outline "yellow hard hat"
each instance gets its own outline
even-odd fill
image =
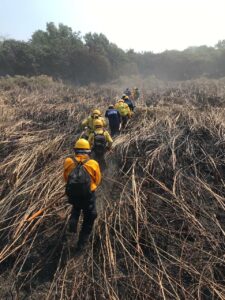
[[[98,119],[97,118],[94,122],[94,126],[97,127],[103,127],[103,123],[102,120]]]
[[[92,112],[92,115],[96,115],[100,116],[101,114],[100,110],[96,109],[95,108]]]
[[[80,139],[78,139],[75,144],[74,147],[75,152],[79,152],[81,153],[83,152],[86,153],[84,152],[89,153],[90,151],[90,145],[88,141],[86,139],[82,138]]]
[[[124,102],[124,100],[123,99],[119,99],[118,102]]]

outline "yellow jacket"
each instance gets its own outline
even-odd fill
[[[130,119],[131,115],[131,112],[129,107],[126,103],[122,102],[117,102],[115,105],[115,109],[117,109],[122,117],[124,116],[128,116]]]
[[[94,132],[92,133],[90,133],[88,140],[90,144],[91,147],[93,147],[94,141],[94,135],[97,134],[104,134],[107,144],[108,149],[111,149],[113,141],[108,131],[104,130],[101,128],[96,128]]]
[[[84,166],[87,171],[90,175],[91,179],[91,185],[90,187],[91,191],[95,191],[96,189],[99,185],[101,181],[101,173],[98,162],[92,159],[91,159],[84,163]],[[67,183],[68,177],[69,175],[74,168],[75,168],[76,164],[72,158],[69,157],[65,159],[64,164],[64,178]],[[89,158],[90,157],[86,154],[79,154],[75,155],[76,160],[81,161],[83,161]]]
[[[81,125],[83,128],[87,126],[89,130],[89,132],[93,132],[94,130],[94,120],[95,120],[92,116],[88,116],[81,124]],[[103,125],[103,127],[106,127],[107,124],[105,118],[100,116],[100,117],[97,118],[100,119],[102,121]]]

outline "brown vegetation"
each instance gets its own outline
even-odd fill
[[[1,117],[0,158],[1,162],[0,171],[1,192],[0,201],[0,298],[13,299],[175,299],[225,299],[225,256],[225,204],[224,200],[225,154],[225,80],[211,81],[202,80],[156,86],[149,91],[145,90],[136,111],[125,132],[115,139],[113,153],[108,155],[108,169],[104,175],[103,183],[98,192],[99,215],[92,238],[86,250],[79,256],[74,255],[75,237],[66,235],[66,229],[70,207],[66,202],[62,177],[63,158],[70,153],[74,140],[80,135],[79,122],[97,104],[103,111],[117,94],[114,90],[104,87],[74,88],[53,82],[48,76],[28,79],[19,77],[0,80],[0,111]]]

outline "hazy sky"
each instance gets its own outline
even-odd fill
[[[225,0],[0,0],[0,37],[13,38],[24,40],[28,40],[31,36],[33,32],[39,29],[45,30],[47,22],[54,22],[57,26],[60,22],[73,28],[73,31],[80,31],[82,35],[88,32],[95,32],[105,34],[107,38],[121,48],[125,50],[132,48],[136,51],[146,51],[161,52],[167,49],[175,49],[182,50],[190,46],[196,46],[203,45],[214,46],[220,40],[225,39]]]

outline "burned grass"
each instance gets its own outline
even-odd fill
[[[74,253],[75,237],[67,235],[66,229],[70,207],[66,202],[62,177],[62,160],[70,153],[74,139],[80,135],[79,124],[82,118],[97,105],[103,110],[112,100],[100,95],[109,93],[113,99],[116,95],[113,90],[94,87],[76,89],[52,82],[45,85],[37,78],[23,86],[15,82],[5,89],[0,83],[4,120],[1,124],[2,133],[0,143],[1,154],[0,179],[1,183],[0,218],[0,237],[1,243],[0,262],[1,298],[13,297],[35,299],[42,297],[44,299],[224,299],[225,241],[224,179],[225,173],[225,128],[224,118],[225,114],[223,81],[196,81],[164,87],[160,90],[145,93],[135,113],[126,130],[114,140],[113,153],[108,154],[108,169],[104,175],[103,183],[98,192],[99,216],[89,245],[79,256]],[[203,105],[196,99],[201,90],[202,99]],[[149,102],[154,98],[156,102]]]

